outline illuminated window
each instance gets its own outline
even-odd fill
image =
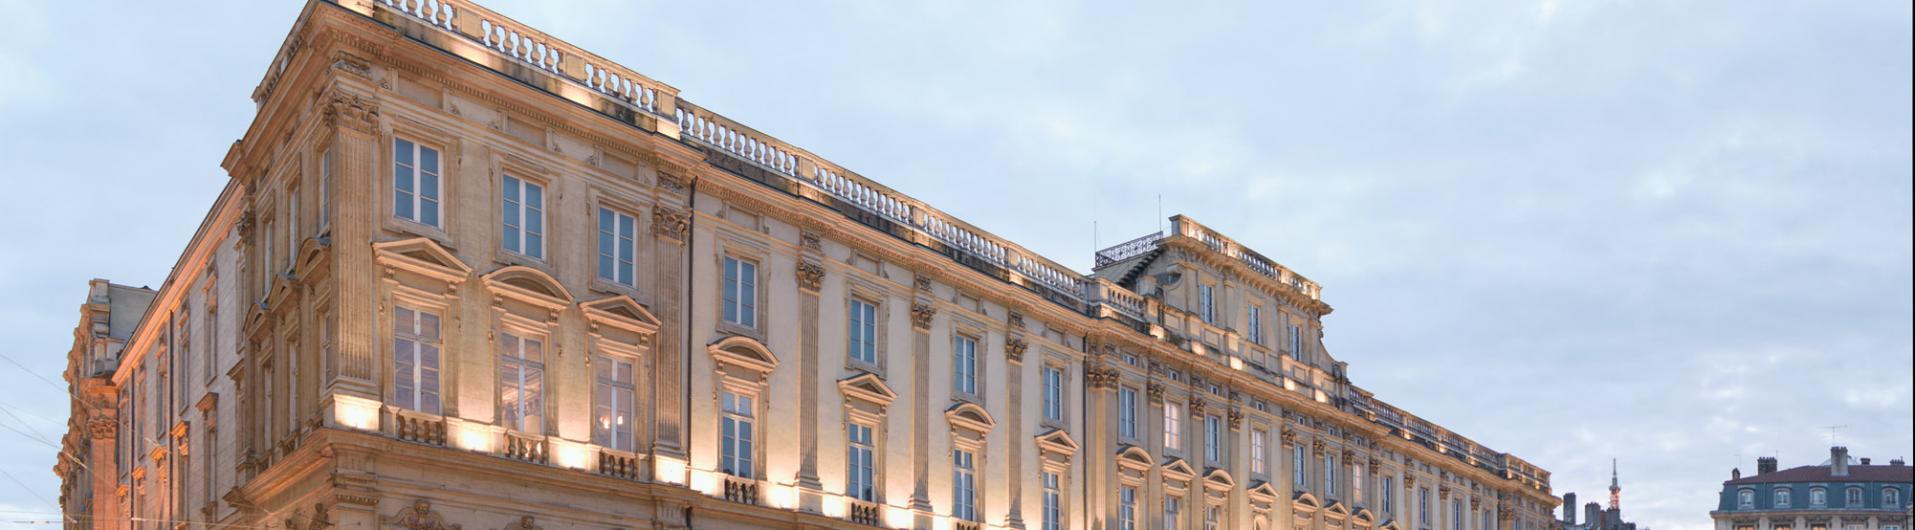
[[[620,451],[634,451],[633,427],[636,390],[634,364],[630,359],[600,355],[594,361],[594,403],[593,442],[598,445]]]
[[[726,391],[721,396],[722,406],[721,437],[721,470],[726,474],[746,478],[753,478],[753,450],[755,437],[753,397]]]
[[[499,333],[499,384],[501,421],[507,429],[534,434],[542,433],[543,381],[543,345],[541,339],[521,337],[512,333]]]
[[[394,359],[395,405],[405,409],[434,414],[441,414],[440,391],[440,318],[436,314],[400,306],[394,311]]]

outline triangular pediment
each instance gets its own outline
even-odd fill
[[[1065,431],[1061,429],[1054,429],[1036,438],[1036,443],[1042,450],[1067,457],[1075,454],[1080,448],[1079,444]]]
[[[708,345],[708,351],[720,365],[732,365],[767,374],[776,368],[778,360],[764,345],[753,339],[741,336],[731,336]]]
[[[888,406],[898,395],[880,378],[874,374],[868,373],[861,373],[857,375],[838,381],[838,385],[841,391],[847,398],[860,399],[882,407]]]
[[[411,239],[374,243],[373,247],[376,259],[379,263],[388,267],[405,270],[441,279],[450,282],[459,282],[468,277],[472,271],[471,267],[467,266],[452,253],[432,239],[424,237],[417,237]]]
[[[976,431],[982,434],[988,434],[995,426],[995,421],[983,407],[971,402],[961,402],[946,411],[945,416],[954,426],[966,428]]]
[[[617,295],[579,304],[587,319],[594,325],[609,325],[637,333],[646,334],[656,333],[660,324],[659,320],[648,310],[629,296]]]
[[[1340,502],[1332,500],[1324,510],[1327,516],[1339,518],[1347,518],[1349,513],[1346,507]]]
[[[1166,478],[1181,481],[1188,481],[1196,476],[1195,472],[1184,459],[1175,459],[1166,463],[1162,466],[1162,470]]]
[[[1274,503],[1280,496],[1280,492],[1267,481],[1258,481],[1245,491],[1250,498],[1261,503]]]
[[[540,270],[523,266],[508,266],[485,275],[480,279],[487,287],[497,294],[555,310],[569,304],[572,299],[571,294],[554,278]]]

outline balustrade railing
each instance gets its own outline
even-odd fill
[[[445,418],[438,416],[431,416],[411,413],[406,411],[396,411],[393,417],[395,421],[394,429],[396,437],[402,440],[433,445],[445,446],[447,429]]]
[[[635,455],[600,448],[599,453],[597,472],[601,474],[631,480],[639,480],[640,464],[640,459]]]
[[[847,518],[851,523],[872,526],[882,526],[881,513],[880,507],[876,504],[857,500],[852,500]]]
[[[542,436],[511,432],[505,434],[506,446],[505,456],[513,459],[542,464],[547,463],[549,459],[549,448],[548,443]]]
[[[1100,269],[1104,267],[1130,258],[1148,253],[1158,248],[1164,236],[1161,232],[1155,232],[1097,251],[1094,257],[1094,269]]]
[[[759,484],[755,481],[739,477],[727,476],[724,479],[724,498],[729,501],[747,504],[757,504],[759,497]]]

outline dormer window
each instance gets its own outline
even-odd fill
[[[1785,488],[1779,488],[1773,492],[1773,503],[1775,508],[1788,508],[1792,502],[1792,492]]]
[[[1852,508],[1862,508],[1864,503],[1862,489],[1858,487],[1851,487],[1846,490],[1845,503],[1845,507]]]
[[[1810,503],[1812,507],[1825,507],[1827,503],[1826,490],[1821,487],[1815,487],[1810,490]]]
[[[1755,494],[1753,490],[1743,489],[1738,492],[1738,506],[1742,509],[1753,509],[1755,501]]]

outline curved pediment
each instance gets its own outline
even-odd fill
[[[1293,497],[1293,508],[1302,511],[1314,512],[1322,506],[1320,499],[1306,491],[1297,491]]]
[[[736,366],[767,375],[776,368],[779,362],[775,356],[764,345],[753,339],[741,336],[730,336],[708,345],[708,353],[722,366]]]
[[[426,237],[417,237],[412,239],[374,243],[373,247],[376,261],[390,269],[400,269],[455,283],[463,281],[471,274],[472,269],[435,241]]]
[[[556,279],[540,270],[524,266],[508,266],[492,272],[481,277],[481,281],[496,294],[540,306],[549,310],[557,310],[571,303],[572,296]]]
[[[1128,468],[1141,472],[1146,471],[1155,466],[1155,461],[1149,452],[1134,446],[1127,446],[1118,452],[1117,459],[1119,465]]]
[[[1380,530],[1401,530],[1400,526],[1396,520],[1392,519],[1392,520],[1385,522],[1380,528]]]
[[[1224,491],[1228,491],[1235,488],[1235,479],[1228,472],[1220,468],[1210,470],[1205,476],[1204,480],[1206,488]]]
[[[655,334],[660,324],[659,320],[646,308],[628,296],[617,295],[579,304],[588,321],[594,325],[607,325],[640,334]]]
[[[1354,525],[1367,527],[1373,525],[1375,521],[1375,517],[1373,512],[1366,508],[1358,508],[1352,515],[1351,519]]]
[[[1075,454],[1080,448],[1079,444],[1062,429],[1054,429],[1037,437],[1036,442],[1039,448],[1044,451],[1068,457]]]
[[[946,418],[955,427],[960,427],[976,431],[981,435],[989,433],[995,427],[995,421],[984,408],[974,403],[962,402],[948,409],[945,413]]]
[[[1187,482],[1197,475],[1184,459],[1175,459],[1166,463],[1162,466],[1162,470],[1166,478],[1179,481]]]
[[[840,390],[848,399],[859,399],[881,407],[887,406],[898,396],[882,379],[872,373],[859,373],[861,374],[841,380],[837,383]]]

